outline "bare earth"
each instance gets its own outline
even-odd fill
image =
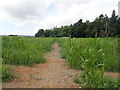
[[[42,64],[38,64],[33,66],[34,67],[20,66],[11,66],[9,67],[13,68],[14,72],[16,75],[13,81],[12,81],[8,83],[2,83],[3,86],[1,87],[6,88],[81,88],[81,87],[73,82],[73,78],[78,75],[78,74],[82,72],[83,71],[79,70],[71,69],[70,67],[65,64],[65,59],[61,59],[60,54],[60,49],[61,49],[58,44],[59,43],[55,43],[53,46],[54,49],[50,52],[46,53],[44,56],[46,60],[46,63]],[[107,72],[106,74],[105,72],[105,75],[110,76],[117,78],[118,77],[118,73]]]
[[[78,73],[82,72],[79,70],[75,70],[70,68],[66,65],[65,64],[65,60],[60,58],[60,48],[58,44],[59,43],[55,43],[53,46],[54,49],[50,52],[49,52],[44,56],[47,61],[45,62],[47,63],[34,65],[34,67],[18,66],[10,66],[15,72],[16,76],[14,80],[12,82],[8,83],[3,83],[3,88],[79,88],[79,85],[76,85],[73,81],[73,77],[75,77]]]

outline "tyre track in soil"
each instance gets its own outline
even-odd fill
[[[73,78],[78,75],[78,74],[82,72],[83,71],[79,70],[72,69],[68,66],[66,65],[65,60],[66,59],[61,59],[60,54],[60,49],[61,49],[58,44],[57,42],[53,44],[53,50],[45,54],[44,56],[46,60],[46,63],[41,64],[37,64],[32,67],[22,66],[8,66],[13,69],[15,74],[16,74],[14,79],[11,82],[7,83],[2,83],[2,87],[5,88],[81,88],[77,83],[76,85],[73,81]],[[106,71],[105,76],[111,76],[115,78],[118,78],[118,73],[108,72],[107,73]]]

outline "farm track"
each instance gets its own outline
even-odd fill
[[[59,43],[55,43],[54,45],[53,43],[53,49],[52,51],[45,54],[44,56],[46,60],[46,63],[34,65],[33,67],[19,66],[9,66],[16,72],[14,72],[16,75],[15,79],[12,82],[8,83],[3,83],[3,88],[79,88],[79,85],[76,85],[73,81],[73,77],[74,77],[80,73],[82,71],[78,70],[72,69],[66,65],[65,64],[65,60],[63,59],[61,59],[60,54],[60,49],[61,49],[58,44]]]
[[[1,87],[6,88],[79,88],[81,87],[73,82],[73,78],[78,75],[78,74],[82,72],[83,71],[79,70],[72,69],[68,66],[65,63],[65,59],[61,59],[60,54],[60,49],[61,49],[58,44],[59,43],[55,43],[54,45],[53,43],[53,50],[45,54],[44,56],[46,60],[46,63],[34,65],[33,67],[21,66],[10,66],[14,71],[15,75],[16,73],[15,79],[8,83],[4,83],[2,84],[3,86]],[[107,76],[111,76],[116,78],[118,77],[118,73],[108,72],[106,72],[105,75]]]

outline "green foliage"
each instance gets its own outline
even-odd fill
[[[118,39],[116,38],[79,38],[81,39],[72,38],[74,39],[68,38],[64,39],[59,39],[60,46],[63,48],[62,51],[63,53],[64,51],[64,56],[67,60],[68,64],[72,67],[78,69],[83,69],[83,68],[82,64],[87,63],[88,63],[88,66],[90,62],[91,63],[91,67],[92,66],[100,64],[104,64],[105,63],[106,67],[105,65],[105,70],[108,71],[112,71],[117,72],[118,70]],[[100,65],[99,67],[101,67]]]
[[[102,88],[114,88],[112,87],[117,88],[119,86],[120,86],[119,82],[118,84],[119,81],[115,79],[114,79],[111,77],[105,77],[103,80],[103,84]]]
[[[117,16],[115,11],[114,9],[110,18],[108,18],[107,14],[104,15],[102,14],[98,17],[92,22],[90,22],[87,20],[86,22],[82,22],[82,19],[81,19],[77,22],[72,25],[68,26],[54,27],[53,29],[45,30],[41,29],[34,35],[37,37],[44,37],[42,36],[47,37],[73,37],[77,38],[82,37],[82,38],[89,37],[95,37],[96,33],[98,36],[99,37],[118,37],[119,33],[117,32],[119,32],[119,28],[118,27],[120,26],[119,21],[117,18]]]
[[[114,87],[114,88],[118,86],[118,81],[111,80],[109,79],[105,79],[104,76],[104,72],[106,71],[119,72],[118,68],[118,39],[116,38],[82,38],[78,39],[74,38],[73,39],[69,38],[70,39],[59,39],[60,46],[63,48],[64,56],[67,60],[68,66],[69,64],[72,68],[81,69],[83,70],[82,76],[81,74],[79,78],[75,78],[74,80],[76,83],[80,83],[84,84],[82,85],[83,87],[94,88],[109,88]]]
[[[2,82],[2,59],[0,57],[0,82]]]
[[[80,75],[74,78],[73,81],[78,84],[82,87],[87,88],[118,88],[119,85],[118,80],[111,77],[105,77],[101,78],[101,79],[99,82],[100,77],[99,76],[95,78],[91,78],[86,76],[86,77],[80,74]],[[92,76],[92,75],[91,74],[91,76]],[[89,82],[89,80],[90,80],[90,81]]]
[[[8,82],[9,81],[14,77],[12,69],[10,67],[3,65],[2,66],[2,75],[1,73],[2,77],[2,82]]]
[[[3,49],[2,53],[3,63],[6,64],[19,65],[23,65],[32,66],[34,64],[41,63],[45,62],[45,59],[43,57],[43,53],[52,49],[51,45],[53,44],[54,40],[51,38],[43,38],[45,39],[41,38],[27,37],[3,37]]]
[[[44,31],[45,30],[41,29],[35,34],[35,37],[43,37],[44,35]]]
[[[3,71],[0,73],[0,77],[3,79],[0,81],[5,82],[7,82],[11,80],[14,77],[12,69],[9,69],[11,68],[5,65],[4,64],[19,65],[33,66],[32,65],[34,64],[46,62],[45,61],[44,57],[43,59],[43,54],[47,51],[51,50],[53,48],[51,47],[54,41],[54,39],[50,38],[42,38],[26,37],[15,37],[5,36],[3,37],[2,38],[3,42],[2,43],[2,58],[3,60],[1,60],[0,61],[1,61],[0,66],[0,71]],[[3,64],[3,65],[2,66],[2,61],[3,61]]]
[[[3,64],[2,63],[3,60],[0,58],[0,82],[7,82],[13,79],[14,77],[13,72],[11,68]]]

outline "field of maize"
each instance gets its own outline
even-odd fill
[[[72,68],[83,70],[83,71],[84,72],[74,79],[74,81],[80,84],[81,86],[91,88],[103,88],[114,87],[118,87],[118,80],[111,79],[107,78],[104,77],[104,72],[107,71],[115,72],[119,72],[119,65],[118,61],[119,57],[118,46],[118,39],[116,38],[45,38],[25,37],[17,37],[3,36],[2,39],[2,80],[3,82],[8,81],[14,76],[12,72],[6,65],[19,65],[32,66],[33,64],[44,63],[45,61],[44,57],[43,59],[43,54],[52,49],[52,45],[54,42],[58,42],[60,46],[61,47],[62,47],[61,53],[61,57],[66,59],[66,63]]]
[[[75,39],[77,38],[70,39],[72,38],[68,38],[66,39],[60,39],[59,41],[60,45],[62,48],[61,54],[62,58],[64,58],[68,61],[66,61],[69,66],[76,69],[80,69],[84,71],[82,75],[81,73],[76,79],[75,77],[74,81],[80,84],[84,87],[93,88],[110,88],[119,86],[118,84],[118,80],[114,80],[110,77],[104,77],[105,70],[106,71],[115,72],[119,72],[119,63],[118,56],[119,58],[118,45],[118,38],[79,38]],[[81,78],[83,79],[80,79]]]
[[[55,41],[51,38],[42,38],[26,37],[8,37],[10,36],[6,37],[7,36],[3,37],[2,38],[2,57],[3,69],[2,68],[3,77],[2,75],[3,81],[7,81],[12,77],[11,70],[7,70],[6,64],[13,65],[19,65],[32,66],[33,64],[44,63],[45,61],[44,57],[43,59],[43,55],[46,51],[50,51],[52,49],[52,45],[54,42]]]
[[[75,39],[66,39],[62,40],[61,38],[60,43],[60,44],[63,48],[62,53],[62,57],[67,59],[68,64],[73,68],[79,69],[83,69],[83,63],[88,63],[89,66],[89,63],[93,65],[93,66],[95,65],[99,65],[100,68],[104,63],[105,67],[106,72],[107,71],[118,72],[119,68],[118,65],[119,67],[118,58],[118,39],[114,38],[83,38],[77,39],[73,38]]]

